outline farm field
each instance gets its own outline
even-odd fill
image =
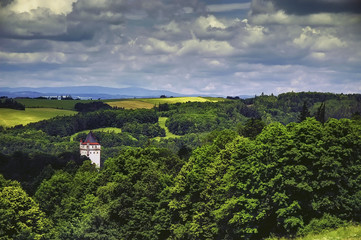
[[[0,108],[0,125],[6,127],[12,127],[20,124],[25,125],[32,122],[37,122],[43,120],[52,118],[57,116],[72,115],[76,114],[78,112],[67,110],[63,110],[51,108],[28,108],[24,111],[4,108]]]
[[[154,104],[153,104],[139,100],[120,100],[114,101],[114,100],[109,102],[107,101],[103,101],[105,102],[109,105],[113,107],[115,107],[127,109],[140,109],[138,108],[150,109],[154,107]]]
[[[128,109],[134,109],[141,108],[150,109],[160,104],[166,104],[164,103],[173,104],[177,103],[194,102],[216,102],[225,100],[221,98],[199,97],[176,97],[172,98],[154,98],[132,99],[127,99],[121,100],[123,99],[113,100],[103,100],[112,107],[116,107]]]
[[[112,127],[108,127],[106,128],[101,128],[89,130],[86,130],[79,132],[76,133],[71,136],[70,137],[70,141],[74,141],[78,134],[86,133],[86,135],[89,131],[96,132],[101,132],[116,133],[120,133],[123,131],[119,128]]]
[[[74,110],[74,108],[75,104],[79,102],[84,103],[92,102],[92,100],[57,100],[39,99],[16,99],[16,101],[22,104],[27,108],[52,108],[57,109]]]
[[[158,98],[142,99],[141,101],[152,103],[153,105],[166,104],[164,103],[173,104],[177,103],[194,102],[217,102],[222,99],[214,98],[195,97],[175,97],[173,98]]]

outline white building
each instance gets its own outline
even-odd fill
[[[101,146],[97,141],[95,137],[91,131],[90,131],[86,138],[84,142],[81,139],[80,142],[80,155],[86,156],[90,159],[92,163],[96,165],[98,168],[101,167]]]

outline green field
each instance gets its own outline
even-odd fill
[[[327,230],[321,233],[317,234],[310,234],[306,236],[297,238],[293,238],[292,240],[360,240],[361,238],[361,226],[353,225],[349,225],[351,226],[341,227],[340,228],[333,230]],[[292,239],[284,238],[269,238],[265,240],[290,240]]]
[[[176,138],[181,136],[177,135],[176,135],[170,132],[168,128],[166,127],[165,123],[168,118],[166,117],[159,117],[159,120],[158,120],[160,127],[163,127],[161,128],[165,129],[166,135],[164,138]]]
[[[77,136],[79,134],[86,133],[86,134],[90,132],[88,131],[97,132],[101,132],[116,133],[120,133],[123,131],[119,128],[111,127],[107,127],[105,128],[101,128],[89,130],[85,130],[80,132],[78,132],[74,134],[70,137],[70,141],[74,141],[74,140]]]
[[[24,110],[26,111],[3,108],[0,108],[0,125],[6,127],[12,127],[20,124],[25,125],[32,122],[37,122],[43,120],[52,118],[57,116],[72,115],[76,114],[78,112],[68,110],[64,110],[49,108],[28,108]]]
[[[16,99],[16,101],[22,104],[27,108],[52,108],[59,109],[74,110],[74,108],[75,104],[79,102],[84,103],[92,102],[92,100],[57,100],[39,99]]]

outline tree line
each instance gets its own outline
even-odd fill
[[[18,110],[25,110],[25,106],[22,104],[18,102],[11,98],[3,97],[1,98],[0,99],[0,108],[8,108]]]

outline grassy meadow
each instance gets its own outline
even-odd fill
[[[159,124],[166,132],[166,136],[163,138],[176,138],[180,136],[174,134],[170,132],[169,131],[165,124],[167,117],[160,117],[159,120]],[[103,128],[93,129],[90,131],[95,132],[105,132],[112,133],[110,132],[116,133],[120,133],[123,131],[119,128],[111,127],[106,127],[108,128]],[[84,133],[88,134],[87,133],[91,130],[83,130],[85,131],[78,132],[70,136],[70,141],[75,141],[78,135]],[[155,138],[158,139],[160,139],[160,137]]]
[[[176,135],[170,132],[168,128],[166,127],[165,123],[168,118],[166,117],[159,117],[159,120],[158,120],[160,127],[163,127],[161,128],[165,129],[166,135],[164,138],[176,138],[181,136],[177,135]]]
[[[63,110],[51,108],[26,108],[25,111],[4,108],[0,108],[0,125],[4,127],[12,127],[20,124],[25,125],[29,123],[36,122],[43,120],[52,118],[57,116],[72,115],[76,114],[78,112],[67,110]]]
[[[79,134],[86,133],[86,134],[90,132],[88,131],[97,132],[101,132],[116,133],[120,133],[123,131],[119,128],[111,127],[107,127],[105,128],[101,128],[89,130],[85,130],[80,132],[78,132],[74,134],[70,137],[70,141],[78,140],[76,138]]]

